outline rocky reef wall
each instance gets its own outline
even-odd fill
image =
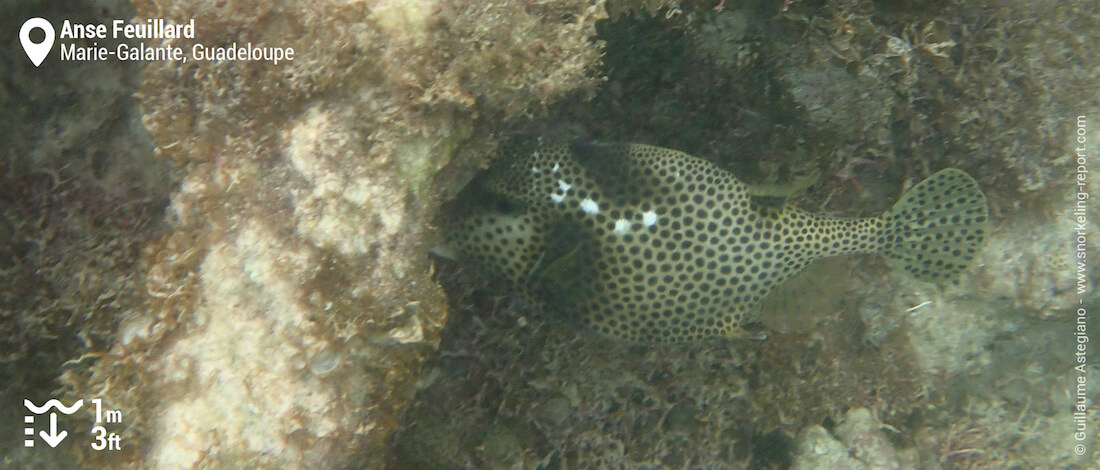
[[[435,351],[448,312],[444,295],[432,278],[427,251],[436,243],[431,220],[438,206],[488,154],[490,136],[502,120],[533,113],[568,94],[585,95],[596,85],[601,46],[595,38],[595,22],[605,16],[602,1],[574,1],[549,3],[416,1],[320,2],[214,1],[174,2],[134,1],[137,23],[152,17],[196,25],[196,38],[155,40],[149,47],[206,45],[294,48],[294,60],[149,62],[136,96],[157,156],[179,167],[178,187],[171,191],[165,231],[143,246],[136,288],[144,304],[119,313],[111,343],[90,352],[64,377],[72,397],[99,394],[114,408],[128,411],[128,452],[90,457],[100,464],[185,468],[214,465],[280,468],[378,467],[402,406],[412,397],[420,363]]]

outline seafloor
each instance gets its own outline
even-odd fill
[[[0,53],[4,156],[0,161],[0,392],[4,442],[0,465],[7,468],[838,469],[1100,468],[1100,371],[1083,336],[1098,338],[1097,204],[1088,199],[1075,214],[1080,192],[1098,193],[1092,176],[1100,143],[1100,13],[1092,2],[617,0],[316,2],[59,0],[10,2],[0,6],[0,30],[14,32],[30,16],[101,23],[114,18],[196,19],[201,43],[296,46],[299,58],[279,65],[256,62],[153,63],[48,61],[35,69],[12,40]],[[641,142],[681,150],[712,161],[752,184],[783,185],[817,172],[821,179],[791,203],[836,216],[868,216],[886,211],[906,188],[941,168],[960,167],[978,180],[989,201],[994,228],[973,268],[942,286],[909,279],[872,255],[822,261],[785,286],[762,310],[768,338],[657,346],[610,341],[550,317],[464,264],[428,255],[439,242],[438,211],[508,138],[583,139]],[[122,413],[122,451],[89,451],[90,413],[62,420],[71,437],[56,449],[20,447],[24,397],[40,404],[49,398],[98,399]]]

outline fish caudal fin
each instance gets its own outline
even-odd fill
[[[952,278],[968,267],[975,257],[989,231],[988,210],[986,199],[976,181],[963,171],[956,169],[945,169],[920,182],[905,194],[884,217],[886,224],[883,234],[884,254],[894,268],[899,268],[922,281],[940,281]]]

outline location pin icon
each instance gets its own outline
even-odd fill
[[[55,32],[51,24],[46,19],[35,17],[24,22],[20,30],[20,40],[24,50],[36,68],[43,62],[51,50],[55,37]],[[33,42],[30,37],[30,32],[35,28],[39,28],[43,30],[45,34],[45,38],[42,42],[38,43]]]

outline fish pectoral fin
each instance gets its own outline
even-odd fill
[[[528,275],[529,282],[533,285],[548,283],[560,284],[571,279],[577,279],[578,275],[584,268],[580,245],[577,245],[563,255],[551,260],[545,259],[546,253],[544,252]]]
[[[552,303],[566,313],[573,311],[576,303],[584,297],[585,287],[591,283],[591,268],[588,264],[588,250],[584,250],[582,245],[577,245],[563,255],[550,259],[548,254],[544,252],[542,262],[531,273],[528,277],[527,284],[530,290],[537,298],[546,299],[552,299]]]

